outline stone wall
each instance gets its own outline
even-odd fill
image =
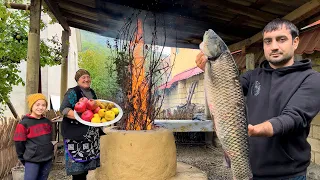
[[[311,153],[311,161],[319,165],[320,165],[320,114],[318,114],[313,120],[311,124],[310,135],[309,133],[308,142],[310,143],[312,152]]]

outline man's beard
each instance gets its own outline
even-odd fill
[[[277,60],[268,60],[269,63],[275,66],[282,66],[286,64],[291,60],[292,56],[289,56],[289,55],[281,59]]]

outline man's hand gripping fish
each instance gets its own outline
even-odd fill
[[[205,66],[204,79],[206,99],[208,104],[211,116],[214,120],[215,131],[221,143],[226,156],[226,160],[231,168],[234,180],[248,180],[252,179],[252,174],[249,159],[248,127],[248,125],[246,117],[244,96],[239,79],[239,75],[237,66],[228,48],[224,42],[213,30],[209,29],[203,36],[203,42],[200,44],[200,48],[204,54],[209,58]]]

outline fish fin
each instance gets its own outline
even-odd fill
[[[224,164],[227,168],[231,168],[231,161],[228,155],[225,151],[223,151],[224,153]]]

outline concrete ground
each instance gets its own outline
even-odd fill
[[[320,165],[317,165],[313,163],[308,167],[308,174],[307,172],[308,180],[320,180]]]

